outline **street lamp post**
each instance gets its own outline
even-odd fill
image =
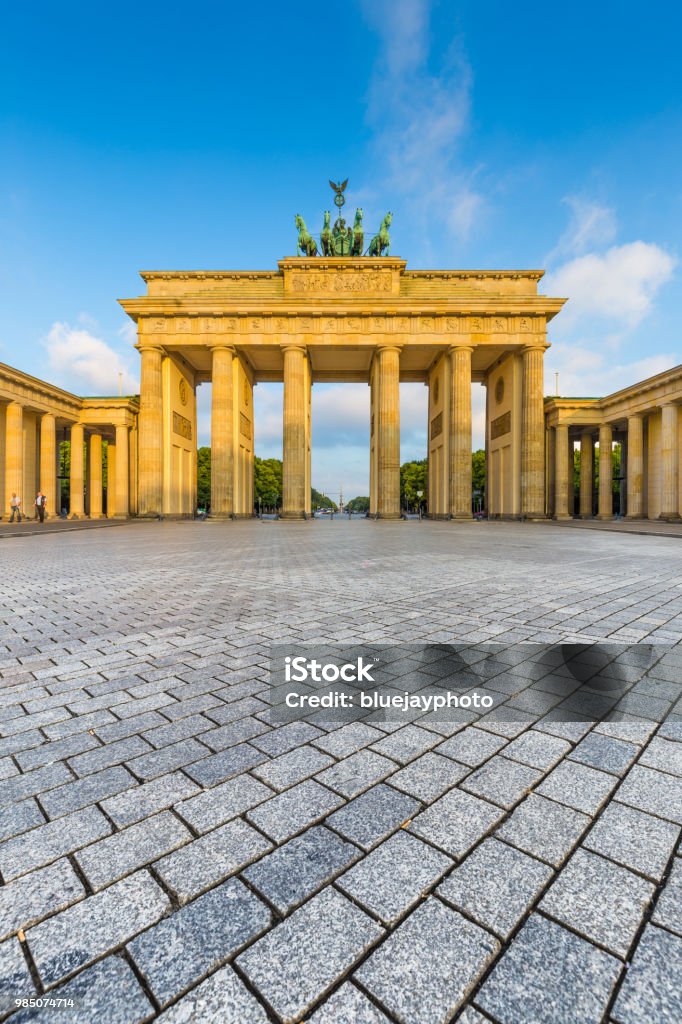
[[[424,492],[421,489],[416,492],[418,498],[418,502],[419,518],[421,522],[422,516],[422,505],[421,500]]]

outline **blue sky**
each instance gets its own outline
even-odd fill
[[[119,371],[133,390],[138,371],[131,330],[115,298],[142,292],[138,269],[268,268],[295,249],[294,214],[300,211],[313,228],[329,202],[328,178],[349,177],[348,202],[363,206],[368,227],[393,209],[392,250],[414,267],[545,267],[543,290],[572,299],[551,328],[546,390],[552,393],[557,370],[562,394],[603,394],[682,361],[682,289],[680,283],[682,203],[682,88],[679,68],[682,9],[668,2],[557,5],[401,0],[340,4],[231,4],[206,1],[191,10],[176,1],[98,5],[66,1],[5,5],[0,46],[0,360],[83,393],[117,392]],[[322,490],[367,493],[367,387],[340,385],[314,388],[314,483]],[[257,451],[264,456],[281,452],[281,386],[257,386]],[[425,447],[425,388],[402,386],[402,457],[422,457]],[[207,441],[209,388],[202,387],[200,440]],[[481,440],[481,388],[474,388],[476,440]]]

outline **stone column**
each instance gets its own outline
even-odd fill
[[[523,351],[522,428],[521,453],[521,506],[522,516],[535,519],[545,517],[544,395],[544,385],[543,368],[545,344],[536,344],[525,347]]]
[[[627,457],[626,476],[627,498],[626,519],[643,519],[644,495],[644,483],[643,472],[644,468],[643,421],[643,416],[639,415],[628,416],[627,439]]]
[[[400,424],[399,379],[400,348],[396,346],[384,346],[377,349],[377,369],[379,377],[378,426],[376,441],[378,446],[377,469],[377,513],[379,518],[390,519],[399,519],[401,514],[400,505]]]
[[[608,424],[601,424],[599,430],[599,479],[598,520],[613,519],[612,467],[612,427]]]
[[[108,479],[107,498],[107,518],[116,518],[118,509],[117,502],[116,484],[117,468],[117,447],[115,443],[109,442],[107,446],[107,475]]]
[[[33,495],[23,495],[24,472],[23,445],[23,408],[19,403],[11,402],[6,407],[5,466],[5,495],[3,515],[9,518],[11,512],[9,503],[13,492],[21,499],[21,513],[23,517],[33,500]]]
[[[559,423],[555,429],[555,520],[572,519],[572,472],[573,468],[570,457],[569,438],[569,429],[567,424]]]
[[[72,424],[70,432],[70,502],[69,519],[75,519],[84,518],[84,427],[80,424]]]
[[[662,407],[661,438],[661,510],[659,518],[665,520],[679,520],[679,425],[678,406],[673,404],[667,404]]]
[[[61,496],[58,492],[57,481],[57,470],[56,421],[54,415],[47,413],[41,417],[40,438],[40,489],[46,497],[46,515],[55,517],[59,515],[60,511]]]
[[[163,440],[162,349],[156,346],[143,343],[138,345],[141,358],[140,405],[138,422],[139,426],[139,450],[138,473],[139,485],[138,502],[139,516],[158,517],[162,510],[163,480]]]
[[[233,363],[235,348],[227,345],[217,345],[212,347],[212,403],[211,426],[211,507],[210,514],[212,518],[225,519],[232,518],[234,511],[234,485],[235,481],[234,450],[234,396]]]
[[[114,514],[117,519],[124,519],[129,517],[129,429],[127,425],[116,425],[115,489],[115,505]],[[110,487],[112,482],[110,477]]]
[[[449,512],[451,519],[472,519],[472,423],[471,400],[471,357],[473,348],[465,345],[450,347],[451,368],[450,415]]]
[[[306,349],[300,345],[287,345],[283,347],[284,359],[283,443],[283,492],[282,519],[305,519],[306,500],[305,495],[307,447],[306,442],[307,392],[305,371]]]
[[[90,498],[90,519],[98,519],[103,517],[102,480],[102,438],[100,434],[94,433],[90,437],[89,442],[90,488],[89,492]]]
[[[593,517],[593,491],[594,449],[591,431],[582,431],[580,442],[580,517],[585,519]]]

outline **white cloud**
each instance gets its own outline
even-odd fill
[[[592,397],[602,397],[667,370],[679,362],[679,353],[672,352],[655,354],[639,359],[614,363],[607,354],[585,345],[553,344],[545,358],[545,395],[555,395],[555,372],[559,372],[559,392],[561,396]]]
[[[365,7],[367,19],[380,36],[381,52],[373,75],[368,104],[368,121],[376,129],[374,166],[385,168],[388,189],[404,197],[406,215],[422,222],[444,221],[452,235],[462,239],[468,235],[484,206],[483,197],[474,189],[472,170],[465,170],[458,159],[459,144],[468,130],[472,79],[471,70],[455,38],[434,74],[428,68],[436,62],[429,40],[430,3],[426,0],[367,0]]]
[[[554,249],[545,257],[545,264],[551,264],[557,258],[575,257],[584,254],[592,247],[598,247],[610,244],[616,238],[617,222],[614,210],[598,203],[576,196],[567,196],[561,201],[571,209],[571,218],[568,226]]]
[[[651,310],[653,301],[660,288],[671,279],[676,262],[673,256],[658,245],[640,241],[612,247],[602,253],[589,253],[568,261],[546,276],[542,289],[548,294],[569,297],[569,301],[561,314],[561,329],[566,331],[585,318],[605,320],[628,329],[634,329]]]
[[[84,395],[119,395],[119,383],[125,395],[139,392],[139,380],[132,368],[133,359],[131,355],[120,353],[116,349],[84,327],[72,327],[68,323],[56,321],[42,342],[47,352],[49,367],[56,382],[68,389]],[[86,318],[90,326],[95,326],[90,319]]]

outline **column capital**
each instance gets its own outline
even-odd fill
[[[475,346],[470,343],[466,341],[460,342],[451,342],[448,346],[448,352],[451,354],[458,351],[467,352],[467,351],[473,353]]]
[[[280,346],[282,352],[294,351],[298,351],[305,355],[306,355],[308,351],[307,347],[304,343],[296,342],[286,343]]]
[[[230,343],[226,342],[217,342],[209,344],[210,352],[222,351],[226,351],[231,352],[233,356],[236,355],[236,349],[234,345]]]
[[[661,402],[658,406],[661,410],[668,408],[679,408],[679,403],[672,399],[670,400],[666,400]]]
[[[404,346],[404,343],[388,342],[378,343],[375,347],[375,352],[392,351],[396,351],[400,354]]]
[[[163,344],[153,341],[148,340],[145,338],[144,340],[140,340],[133,346],[139,351],[141,355],[145,352],[151,351],[156,352],[163,353],[164,349]]]
[[[534,340],[526,343],[522,346],[521,350],[524,354],[536,351],[539,351],[543,353],[547,351],[550,346],[548,342],[538,340]]]

